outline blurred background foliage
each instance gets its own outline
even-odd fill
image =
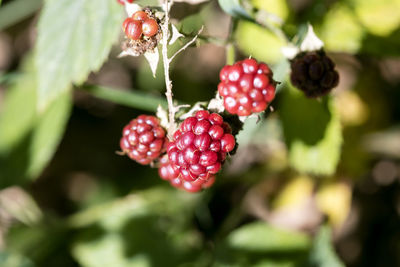
[[[164,80],[161,67],[154,79],[144,58],[117,58],[122,38],[120,25],[124,17],[123,8],[113,0],[2,0],[0,7],[0,265],[5,267],[62,266],[280,266],[400,266],[400,17],[400,1],[393,0],[248,0],[262,16],[264,27],[252,22],[236,0],[219,0],[225,11],[242,14],[232,35],[238,59],[251,56],[273,65],[275,79],[282,82],[270,111],[260,120],[253,118],[247,120],[237,138],[239,149],[226,165],[213,188],[193,195],[173,189],[159,178],[156,169],[141,166],[116,154],[122,127],[131,119],[141,113],[154,113],[158,104],[164,105]],[[176,3],[172,10],[173,22],[181,32],[191,37],[202,25],[206,27],[195,48],[185,50],[172,65],[175,98],[181,102],[191,104],[213,98],[217,87],[219,69],[226,63],[224,46],[229,35],[231,17],[222,11],[216,0],[198,4]],[[290,39],[305,31],[307,21],[311,23],[337,65],[340,75],[340,83],[330,96],[315,100],[307,99],[287,82],[288,64],[280,50],[287,42],[273,30],[281,27]],[[142,5],[154,5],[157,1],[137,0]],[[175,50],[185,42],[181,39],[170,50]]]

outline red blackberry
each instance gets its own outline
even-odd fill
[[[146,115],[141,115],[133,120],[123,128],[123,135],[120,141],[120,146],[123,152],[131,158],[141,164],[146,165],[158,158],[165,148],[167,140],[165,136],[165,131],[159,124],[158,118]]]
[[[170,164],[167,154],[161,158],[160,162],[160,166],[158,170],[159,176],[164,180],[169,181],[171,185],[177,188],[184,189],[185,191],[193,193],[212,186],[215,181],[215,175],[210,175],[206,180],[198,179],[192,182],[184,180],[179,177],[180,172],[178,168],[172,164]]]
[[[135,1],[133,0],[117,0],[118,3],[122,5],[125,5],[125,2],[132,3]]]
[[[272,79],[272,72],[266,63],[259,63],[254,59],[244,59],[246,60],[236,62],[234,65],[227,65],[222,68],[220,72],[220,79],[221,81],[218,86],[219,94],[224,98],[224,106],[227,111],[232,114],[236,114],[240,116],[248,116],[252,114],[264,111],[275,96],[275,86],[276,82]]]
[[[235,146],[235,139],[231,133],[230,128],[220,115],[213,113],[211,115],[208,111],[200,110],[195,115],[184,120],[173,136],[173,140],[168,144],[167,149],[168,157],[171,164],[174,169],[179,171],[179,177],[182,181],[186,181],[197,184],[201,184],[207,181],[210,177],[219,171],[227,153],[233,150]]]
[[[291,62],[291,76],[290,76],[292,84],[304,92],[307,97],[317,97],[325,95],[331,91],[331,89],[337,86],[339,79],[338,72],[334,69],[335,65],[330,58],[326,55],[324,51],[320,50],[321,51],[304,52],[297,55]]]

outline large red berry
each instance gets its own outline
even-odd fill
[[[142,31],[144,36],[151,37],[158,33],[159,28],[158,24],[156,21],[156,20],[150,18],[146,20],[145,20],[142,25]]]
[[[164,150],[166,146],[166,142],[165,130],[159,125],[159,121],[155,116],[141,115],[133,120],[123,128],[123,135],[120,141],[120,146],[123,152],[131,158],[141,164],[146,165],[157,159]]]
[[[264,63],[259,63],[254,59],[245,59],[245,60],[237,62],[233,65],[227,65],[222,68],[220,72],[220,79],[221,81],[218,86],[219,94],[223,97],[225,109],[232,114],[236,114],[240,116],[248,116],[252,114],[264,111],[275,96],[275,83],[272,78],[272,73],[268,66]]]
[[[123,23],[123,26],[122,26],[126,36],[131,39],[133,40],[137,40],[141,37],[142,33],[142,22],[138,20],[135,20],[131,18],[127,18]]]
[[[205,179],[198,179],[194,181],[187,181],[181,178],[179,169],[170,162],[167,154],[161,158],[160,162],[160,166],[158,170],[160,177],[164,180],[169,181],[172,186],[179,188],[192,193],[201,191],[203,189],[211,187],[215,181],[215,175],[211,175]]]
[[[195,185],[202,184],[209,180],[211,176],[219,172],[227,154],[235,148],[235,139],[231,133],[229,125],[223,121],[222,117],[215,113],[210,114],[208,111],[200,110],[195,115],[184,120],[174,135],[173,140],[168,145],[167,152],[170,163],[174,169],[179,171],[179,178],[184,181],[187,181]]]
[[[307,97],[316,97],[324,95],[330,92],[332,88],[337,86],[339,79],[338,73],[335,69],[335,66],[331,59],[327,56],[323,50],[318,51],[306,52],[301,53],[294,58],[291,63],[291,76],[290,76],[292,84],[304,92]]]

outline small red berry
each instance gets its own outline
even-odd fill
[[[148,20],[148,16],[146,12],[144,11],[138,11],[136,12],[132,15],[132,19],[142,21],[142,22],[146,20],[147,18]]]
[[[165,136],[165,131],[161,127],[157,118],[153,116],[141,115],[139,117],[131,121],[123,130],[123,135],[120,141],[120,146],[123,152],[131,158],[141,164],[146,165],[157,159],[164,150],[167,140]]]
[[[227,111],[232,114],[236,114],[240,116],[248,116],[252,114],[264,111],[275,96],[275,83],[272,78],[272,73],[268,66],[264,63],[259,63],[254,59],[247,59],[237,62],[231,66],[227,65],[222,68],[220,72],[220,79],[221,81],[218,86],[218,91],[224,100],[224,106]]]
[[[131,18],[127,18],[123,23],[123,29],[127,37],[133,40],[137,40],[141,37],[142,33],[142,24],[140,21],[134,20]]]
[[[148,19],[144,21],[142,25],[142,31],[144,36],[151,37],[158,33],[159,28],[158,23],[153,19]]]

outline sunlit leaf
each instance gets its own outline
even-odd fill
[[[289,150],[289,158],[290,164],[300,172],[310,173],[322,175],[330,175],[334,173],[340,157],[342,138],[340,119],[333,102],[330,97],[323,98],[319,100],[306,98],[302,92],[294,88],[290,88],[284,92],[281,106],[279,109],[281,116],[285,137]]]
[[[223,11],[232,16],[238,18],[242,18],[246,19],[253,20],[252,16],[249,13],[241,4],[241,1],[239,0],[218,0],[219,4],[223,10]]]
[[[322,26],[318,32],[320,32],[320,35],[324,42],[326,47],[328,50],[352,53],[356,53],[361,47],[363,38],[365,31],[352,10],[344,5],[339,3],[329,10],[329,11],[325,17]]]
[[[35,61],[37,69],[40,70],[38,74],[38,83],[39,87],[38,98],[38,106],[42,109],[46,107],[61,94],[71,88],[71,83],[79,84],[85,81],[90,71],[95,71],[99,69],[107,57],[112,45],[116,42],[120,32],[123,15],[123,11],[117,1],[109,0],[77,0],[73,1],[65,0],[47,0],[41,14],[38,27],[38,40],[37,40]]]
[[[353,5],[358,18],[365,27],[372,33],[376,35],[383,36],[387,36],[395,30],[400,26],[400,1],[396,0],[352,0],[351,3]]]
[[[241,227],[231,233],[228,237],[227,241],[230,247],[235,249],[258,252],[276,251],[295,250],[299,249],[300,250],[307,248],[309,245],[309,238],[304,234],[277,228],[270,225],[264,222],[255,222]]]
[[[270,31],[256,24],[251,22],[241,21],[238,26],[235,36],[235,38],[240,49],[246,54],[258,59],[266,62],[269,64],[276,63],[284,57],[281,51],[282,46],[286,44]],[[257,39],[257,42],[253,41]]]

